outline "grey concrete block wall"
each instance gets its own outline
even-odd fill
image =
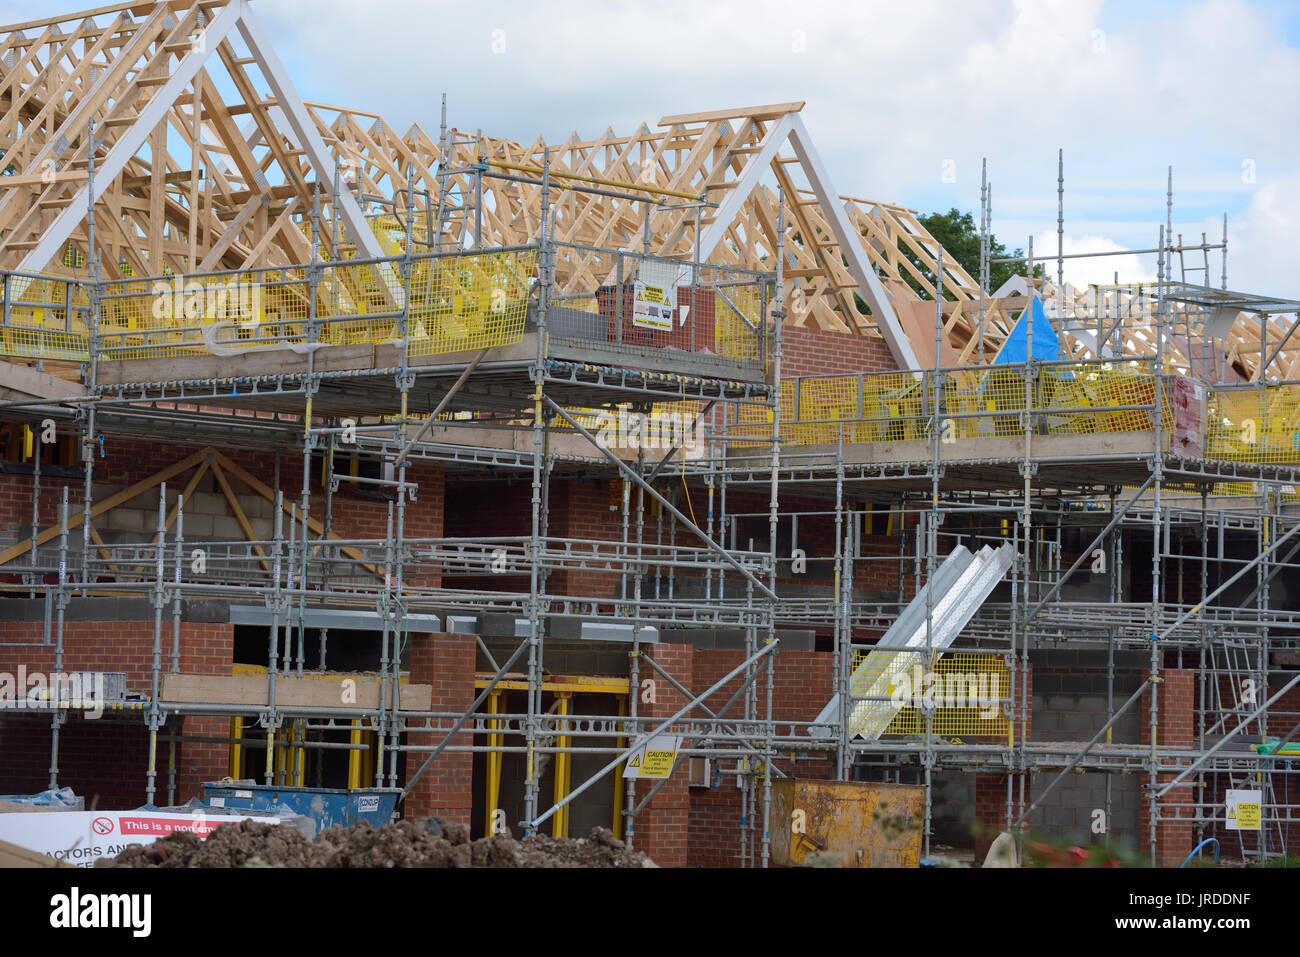
[[[1071,650],[1041,649],[1030,653],[1033,669],[1033,740],[1038,741],[1087,741],[1104,726],[1110,715],[1107,706],[1108,670],[1105,650]],[[1114,679],[1110,694],[1113,708],[1119,708],[1141,684],[1143,663],[1139,652],[1116,652],[1114,659]],[[1112,742],[1117,743],[1138,743],[1140,739],[1140,714],[1136,708],[1124,714],[1112,728]]]
[[[1054,841],[1066,841],[1083,846],[1110,841],[1135,846],[1139,844],[1138,819],[1142,791],[1140,775],[1134,774],[1111,774],[1091,772],[1070,775],[1045,797],[1030,819],[1031,830],[1034,835]],[[1057,773],[1053,771],[1034,775],[1028,792],[1035,801]],[[1101,811],[1106,833],[1093,833],[1093,823],[1097,811]],[[1111,792],[1109,820],[1105,819],[1106,801],[1106,780],[1109,775]]]
[[[1105,725],[1111,713],[1107,708],[1108,655],[1105,650],[1038,649],[1029,653],[1033,665],[1032,740],[1036,742],[1086,742]],[[1093,772],[1069,775],[1043,801],[1029,822],[1034,832],[1048,839],[1086,845],[1110,840],[1135,845],[1142,790],[1139,775]],[[1119,708],[1140,685],[1145,661],[1140,652],[1114,652],[1114,678],[1110,696],[1112,708]],[[1140,741],[1141,723],[1139,708],[1132,708],[1112,728],[1111,742],[1118,744],[1135,744]],[[1105,834],[1092,833],[1094,811],[1105,809],[1108,776],[1111,790],[1110,816]],[[1026,790],[1035,801],[1058,772],[1053,769],[1034,774]]]
[[[608,642],[547,640],[545,653],[546,667],[550,673],[570,675],[596,675],[626,677],[629,673],[629,657],[630,643]],[[499,665],[504,662],[517,649],[521,639],[487,637],[484,641]],[[487,658],[480,649],[477,666],[481,670],[492,670]],[[526,659],[521,657],[512,670],[521,671],[526,670]],[[647,671],[643,668],[643,677]]]
[[[143,509],[124,507],[118,507],[110,511],[96,520],[95,524],[97,529],[102,524],[104,528],[114,530],[144,532],[157,527],[157,512],[156,507],[152,513]]]
[[[975,792],[973,775],[955,772],[938,772],[932,775],[932,843],[957,847],[969,846],[972,838],[972,826],[975,819]]]
[[[244,539],[244,533],[238,521],[232,517],[223,515],[213,517],[213,535],[216,540],[225,541],[236,541]]]
[[[185,502],[184,533],[186,540],[243,541],[247,537],[210,473],[200,481]],[[94,527],[106,543],[150,542],[157,529],[159,489],[154,486],[94,519]],[[231,485],[257,539],[268,540],[273,537],[275,507],[272,502],[247,489],[232,475]],[[0,548],[30,539],[31,528],[29,522],[19,522],[0,529]],[[166,491],[166,511],[170,514],[189,475],[173,478]],[[121,491],[127,486],[96,483],[95,501],[100,502]],[[80,553],[82,532],[74,527],[69,536],[68,551]],[[39,553],[57,559],[57,541],[44,545]],[[284,535],[288,535],[287,516]],[[175,533],[173,524],[168,537]]]
[[[229,511],[229,506],[224,496],[219,493],[208,493],[195,491],[186,504],[186,514],[226,515]]]
[[[211,515],[187,513],[183,519],[183,534],[187,540],[192,538],[196,539],[211,538],[214,533],[214,519]]]
[[[1032,702],[1032,739],[1039,742],[1072,741],[1086,742],[1105,725],[1109,716],[1104,695],[1040,695],[1036,686]],[[1134,708],[1120,717],[1112,729],[1111,741],[1118,744],[1134,744],[1140,741],[1140,712]],[[1118,708],[1140,684],[1135,675],[1132,681],[1117,682],[1112,706]]]

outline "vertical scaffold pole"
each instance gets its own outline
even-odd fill
[[[989,229],[990,221],[990,192],[987,173],[987,158],[982,159],[981,189],[980,248],[979,284],[980,290],[978,328],[978,341],[977,364],[981,365],[985,363],[984,329],[986,318],[986,305],[985,300],[989,290],[990,254]]]
[[[1167,231],[1160,226],[1158,247],[1156,319],[1157,323],[1155,366],[1153,370],[1154,391],[1151,414],[1154,445],[1152,460],[1153,482],[1151,591],[1150,670],[1151,680],[1149,724],[1150,744],[1148,839],[1152,863],[1156,860],[1159,807],[1156,794],[1158,778],[1158,712],[1161,663],[1157,637],[1161,630],[1160,605],[1160,578],[1162,545],[1161,524],[1161,482],[1163,469],[1162,402],[1164,385],[1166,280],[1169,261],[1166,255]],[[1170,192],[1169,207],[1171,216],[1172,196]]]
[[[153,805],[156,792],[157,764],[157,741],[160,709],[159,705],[162,658],[162,615],[165,597],[166,506],[167,485],[160,482],[156,537],[154,547],[155,574],[152,598],[154,609],[154,620],[151,665],[151,690],[147,720],[149,735],[149,748],[146,779],[146,805]]]
[[[544,151],[541,193],[541,229],[539,255],[539,287],[537,349],[531,375],[533,383],[533,457],[531,496],[531,528],[528,547],[530,583],[528,606],[528,668],[527,709],[525,724],[526,767],[525,772],[525,836],[533,834],[533,822],[538,815],[539,786],[537,753],[538,717],[541,712],[542,659],[541,622],[541,529],[544,504],[542,500],[542,471],[545,452],[545,428],[543,406],[547,329],[546,320],[547,306],[553,280],[551,253],[552,244],[550,216],[550,166],[549,149]],[[630,699],[634,716],[636,697],[634,687]],[[632,826],[629,819],[627,831],[630,845]]]
[[[91,328],[88,346],[88,370],[87,395],[92,399],[85,413],[82,449],[84,473],[81,570],[82,594],[88,596],[89,576],[90,534],[93,492],[94,437],[96,418],[97,366],[99,347],[99,301],[101,293],[97,248],[95,244],[95,125],[93,120],[88,123],[87,174],[88,178],[87,221],[87,264],[90,281]]]
[[[772,329],[772,354],[773,370],[771,471],[769,529],[769,588],[775,596],[776,591],[778,548],[780,437],[781,404],[780,389],[782,366],[782,328],[784,317],[784,298],[783,291],[784,269],[785,196],[783,188],[779,194],[778,207],[776,273]],[[761,867],[769,866],[771,825],[771,783],[774,728],[773,724],[774,652],[766,662],[766,691],[762,838]],[[775,599],[767,599],[767,643],[772,644],[776,639]],[[760,335],[766,335],[766,328],[760,317],[759,327]],[[698,255],[699,246],[698,237],[695,246]],[[795,543],[792,529],[792,548]]]
[[[63,644],[67,602],[68,528],[69,495],[67,486],[64,486],[60,511],[60,528],[58,552],[58,566],[54,647],[54,674],[61,674],[63,670]],[[56,706],[51,717],[51,751],[49,775],[49,787],[55,790],[58,786],[58,766],[61,712]]]

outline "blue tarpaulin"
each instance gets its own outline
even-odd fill
[[[71,788],[65,787],[60,789],[51,789],[32,795],[0,795],[0,802],[27,804],[37,807],[47,807],[65,810],[85,811],[84,798],[76,796]]]
[[[1040,361],[1056,361],[1059,357],[1058,335],[1046,316],[1040,299],[1035,295],[1023,311],[1019,320],[994,360],[994,364],[1024,363],[1028,357],[1028,324],[1025,318],[1032,316],[1033,344],[1033,359]]]

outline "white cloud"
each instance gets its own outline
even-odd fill
[[[1154,256],[1142,256],[1131,254],[1081,259],[1064,259],[1063,264],[1065,281],[1080,288],[1090,283],[1104,284],[1114,281],[1116,272],[1120,283],[1155,281]],[[1072,236],[1066,233],[1062,246],[1064,255],[1120,252],[1128,248],[1107,237],[1096,235]],[[1049,279],[1055,282],[1057,275],[1056,255],[1058,247],[1057,232],[1045,231],[1034,236],[1035,259],[1042,262]]]
[[[1295,268],[1295,248],[1300,227],[1300,171],[1290,175],[1260,183],[1243,214],[1229,221],[1228,287],[1235,290],[1296,299],[1300,299],[1300,271]],[[1212,260],[1211,281],[1216,287],[1220,281],[1219,259]],[[1213,220],[1203,227],[1214,237],[1221,231],[1221,224]]]

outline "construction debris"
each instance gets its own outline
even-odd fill
[[[606,828],[595,828],[587,839],[561,839],[539,836],[519,840],[503,835],[470,841],[468,827],[434,818],[400,821],[377,829],[366,821],[348,828],[330,827],[312,841],[293,828],[252,821],[220,825],[204,840],[192,832],[174,833],[151,844],[130,846],[115,858],[97,861],[95,867],[157,868],[258,867],[324,868],[515,868],[640,868],[657,866],[643,853],[630,850]]]

